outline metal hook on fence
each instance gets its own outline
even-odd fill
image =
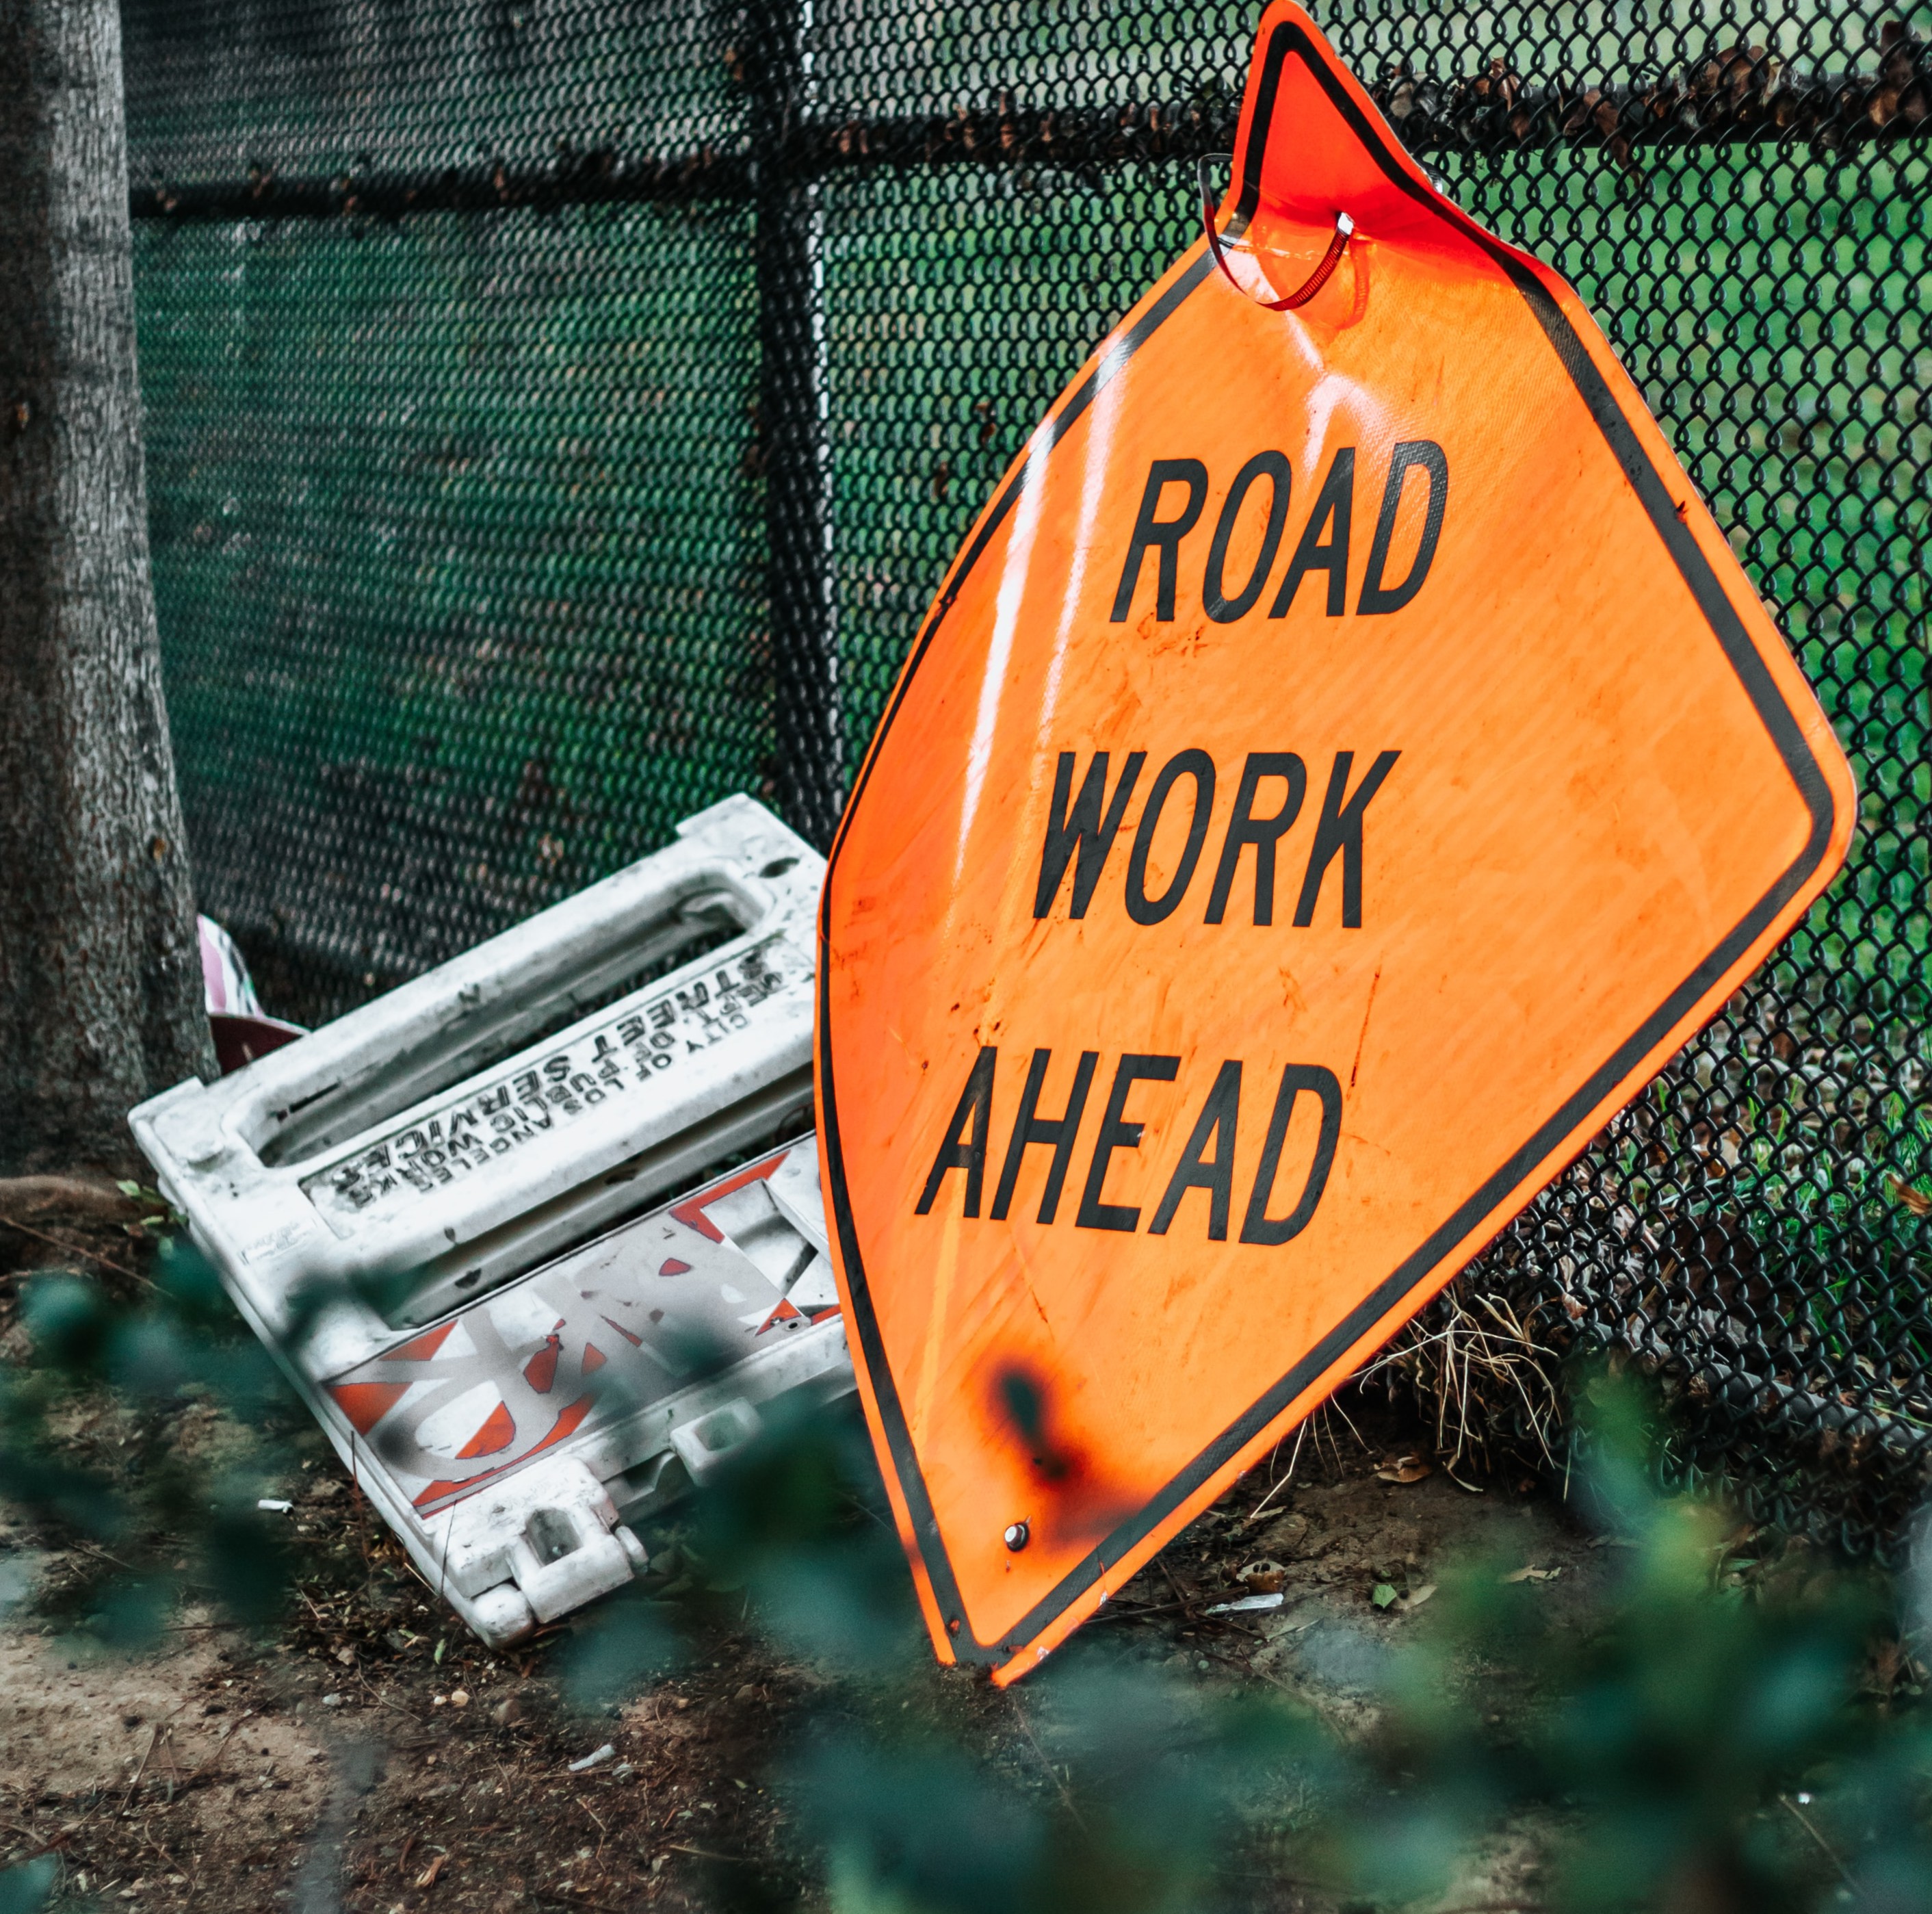
[[[1294,292],[1279,299],[1255,301],[1267,310],[1280,311],[1294,309],[1305,305],[1322,289],[1340,262],[1355,228],[1352,218],[1344,210],[1336,215],[1335,228],[1325,253],[1303,284]],[[1214,202],[1209,185],[1208,167],[1211,160],[1226,159],[1232,164],[1232,155],[1208,154],[1200,156],[1197,162],[1197,178],[1200,193],[1204,230],[1216,266],[1231,284],[1245,297],[1253,297],[1235,278],[1229,266],[1215,222]]]

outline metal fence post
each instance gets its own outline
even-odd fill
[[[843,805],[844,774],[838,678],[823,283],[822,219],[818,187],[796,163],[800,134],[808,107],[810,0],[752,0],[746,71],[752,96],[757,294],[759,303],[760,418],[765,488],[767,584],[776,713],[775,801],[789,823],[816,845],[828,846]]]

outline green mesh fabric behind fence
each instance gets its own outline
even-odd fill
[[[149,418],[155,582],[167,622],[168,690],[204,903],[293,969],[299,1008],[356,984],[406,975],[665,840],[678,819],[730,791],[760,783],[770,750],[770,695],[747,639],[760,614],[761,544],[743,469],[744,364],[753,347],[746,219],[739,209],[598,206],[471,220],[442,213],[358,231],[346,221],[139,228],[142,368]]]
[[[1197,232],[1194,163],[1230,144],[1256,17],[1247,8],[831,0],[125,0],[129,117],[154,562],[174,732],[203,906],[232,927],[282,1011],[318,1017],[416,972],[665,840],[677,818],[733,789],[760,794],[823,841],[946,561],[1041,412],[1120,314]],[[1762,1512],[1853,1546],[1894,1548],[1932,1467],[1928,1131],[1925,548],[1932,500],[1925,236],[1932,200],[1932,76],[1918,7],[1743,10],[1725,0],[1421,8],[1338,0],[1321,17],[1405,137],[1470,212],[1568,275],[1615,341],[1803,660],[1855,761],[1864,803],[1851,867],[1774,964],[1487,1257],[1477,1279],[1509,1291],[1540,1336],[1621,1345],[1666,1378],[1682,1408],[1681,1465],[1724,1470]]]

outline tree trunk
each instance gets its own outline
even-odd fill
[[[195,934],[190,885],[163,698],[148,560],[133,301],[118,0],[0,0],[0,1174],[128,1160],[127,1109],[147,1094],[212,1067]]]

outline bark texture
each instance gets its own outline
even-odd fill
[[[195,939],[190,879],[165,714],[148,560],[131,274],[118,0],[0,0],[0,1175],[128,1159],[127,1109],[147,1094],[212,1067]]]

